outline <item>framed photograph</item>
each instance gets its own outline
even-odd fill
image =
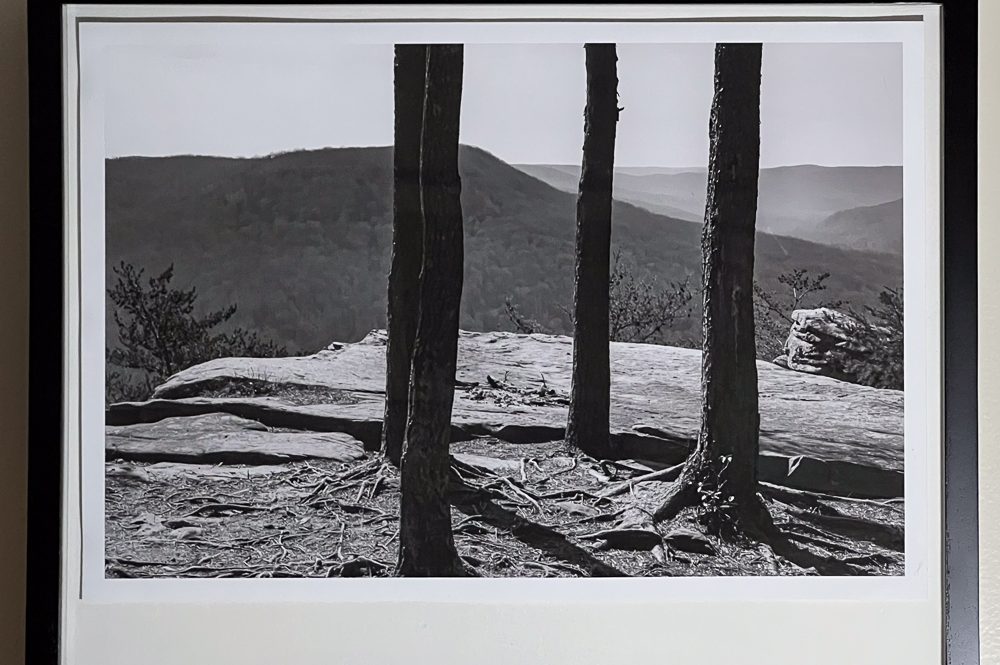
[[[626,662],[669,654],[682,662],[881,663],[978,663],[976,519],[975,9],[956,2],[918,4],[400,5],[96,4],[43,2],[30,7],[32,280],[29,658],[31,663],[163,663]]]

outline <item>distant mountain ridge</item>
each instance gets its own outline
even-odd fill
[[[351,341],[385,325],[385,295],[391,237],[392,147],[320,149],[245,159],[194,156],[117,158],[106,161],[106,220],[107,280],[113,281],[112,266],[123,260],[157,273],[173,262],[178,286],[198,285],[201,305],[207,309],[238,303],[234,324],[253,327],[295,350],[315,351],[333,340]],[[463,146],[460,152],[466,254],[461,326],[469,330],[510,329],[503,306],[509,295],[525,313],[558,333],[572,329],[565,308],[572,298],[576,196],[556,189],[477,148]],[[855,251],[762,233],[757,240],[756,273],[760,282],[773,287],[779,274],[798,267],[831,274],[829,296],[859,305],[872,302],[881,286],[901,284],[901,260],[888,254]],[[613,243],[637,271],[660,279],[700,281],[700,225],[616,201],[613,210]],[[109,343],[114,343],[113,326],[109,328]],[[697,320],[688,325],[696,333]]]
[[[903,199],[898,199],[871,206],[861,206],[837,212],[823,220],[817,227],[814,237],[821,242],[826,239],[830,242],[867,250],[903,254]]]
[[[893,218],[890,208],[877,217],[886,225],[875,225],[872,217],[864,239],[851,232],[841,237],[823,227],[824,220],[838,212],[890,202],[902,197],[902,166],[877,166],[873,167],[798,165],[762,169],[760,173],[758,211],[758,230],[857,249],[902,252],[890,248],[895,246],[894,238],[902,234],[902,210]],[[704,211],[707,170],[702,168],[623,167],[615,171],[614,189],[616,198],[641,206],[651,211],[691,221],[701,221]],[[580,167],[570,165],[516,165],[519,169],[566,192],[575,192]]]

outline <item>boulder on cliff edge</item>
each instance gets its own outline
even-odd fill
[[[866,351],[858,339],[856,322],[849,316],[830,308],[796,309],[792,314],[792,325],[781,356],[774,359],[776,364],[796,371],[855,382],[857,378],[847,368],[857,361],[866,359]]]

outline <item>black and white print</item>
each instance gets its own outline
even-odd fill
[[[290,25],[205,25],[158,49],[141,40],[117,47],[104,89],[105,349],[104,575],[108,578],[890,576],[904,575],[903,49],[900,43],[349,43]]]

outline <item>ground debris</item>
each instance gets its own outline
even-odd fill
[[[489,401],[500,406],[509,406],[517,404],[533,406],[568,405],[570,400],[567,395],[547,386],[544,375],[540,375],[541,381],[541,386],[534,388],[517,386],[507,380],[506,376],[502,379],[498,379],[486,374],[486,386],[482,386],[477,383],[468,384],[466,396],[472,401]]]
[[[398,543],[399,472],[375,457],[353,461],[307,460],[267,466],[267,473],[257,473],[254,466],[124,463],[109,461],[106,466],[106,575],[110,577],[385,577],[393,574]],[[729,542],[705,535],[697,510],[688,508],[668,523],[653,525],[650,517],[658,491],[676,475],[676,468],[652,473],[647,465],[628,462],[607,462],[580,455],[562,443],[514,444],[487,437],[453,444],[453,474],[450,492],[456,546],[465,563],[483,577],[798,575],[817,574],[761,544]],[[834,557],[855,574],[902,575],[904,557],[895,547],[903,525],[902,505],[858,500],[764,487],[774,522],[799,547],[817,557]]]

